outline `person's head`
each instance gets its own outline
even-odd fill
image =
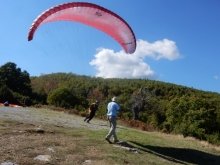
[[[101,102],[98,100],[97,99],[95,103],[98,104]]]
[[[113,102],[117,102],[117,97],[113,97],[112,100]]]

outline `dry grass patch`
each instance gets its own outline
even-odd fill
[[[73,132],[69,129],[61,128],[53,126],[41,125],[34,123],[25,123],[17,121],[7,120],[0,120],[0,157],[1,163],[6,162],[11,162],[24,165],[27,164],[75,164],[82,164],[88,159],[98,162],[106,163],[95,155],[99,155],[99,150],[94,146],[90,146],[82,140],[87,138],[83,132],[79,130],[74,130],[76,136],[72,136]],[[46,162],[33,159],[39,155],[51,155],[51,162]]]

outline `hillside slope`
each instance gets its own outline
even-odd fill
[[[106,121],[95,118],[91,121],[91,124],[84,123],[83,117],[67,114],[63,112],[57,112],[44,109],[24,108],[0,107],[0,156],[0,161],[10,161],[19,164],[49,164],[46,162],[40,162],[33,159],[38,155],[49,154],[51,157],[51,164],[86,164],[90,161],[90,164],[103,164],[107,165],[116,164],[132,164],[130,165],[140,164],[211,164],[215,165],[220,164],[220,148],[209,144],[205,142],[196,140],[191,138],[184,138],[180,136],[169,135],[156,132],[149,132],[137,130],[123,126],[119,123],[117,129],[118,138],[122,141],[126,141],[129,145],[137,150],[137,154],[123,148],[108,144],[104,139],[105,135],[108,133],[109,127]],[[35,132],[34,133],[33,128],[41,128],[43,133]],[[49,152],[47,148],[53,148],[55,152]]]

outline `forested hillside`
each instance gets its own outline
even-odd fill
[[[219,144],[220,136],[219,128],[220,122],[220,95],[217,93],[201,91],[196,89],[178,85],[151,80],[141,79],[107,79],[75,75],[71,73],[53,73],[55,74],[43,75],[39,77],[32,77],[31,80],[33,91],[40,95],[47,95],[47,103],[83,111],[87,110],[88,106],[86,105],[97,99],[101,100],[101,106],[98,115],[103,117],[106,113],[106,106],[112,97],[113,96],[117,96],[123,113],[123,117],[132,120],[134,116],[134,104],[137,104],[137,98],[147,100],[139,108],[138,119],[143,122],[149,125],[153,125],[157,129],[164,132],[182,134],[185,136],[191,136]],[[59,99],[56,101],[55,97],[59,95]],[[70,92],[73,97],[69,99]],[[61,92],[66,91],[66,95]],[[142,98],[137,96],[142,95]]]
[[[48,105],[65,108],[69,110],[76,110],[80,112],[87,112],[89,104],[93,102],[97,99],[101,101],[99,111],[97,112],[97,116],[106,116],[106,106],[113,96],[117,96],[119,104],[123,113],[123,117],[127,120],[133,121],[133,120],[142,122],[153,127],[157,130],[167,133],[183,134],[183,136],[192,136],[199,139],[206,140],[214,144],[220,144],[220,94],[211,92],[203,91],[183,86],[153,80],[143,79],[119,79],[117,78],[107,79],[76,75],[72,73],[55,73],[44,75],[37,77],[28,77],[29,75],[25,70],[23,72],[12,63],[8,63],[0,68],[1,75],[0,76],[0,100],[4,102],[6,98],[11,102],[21,103],[23,99],[28,99],[28,106],[40,105]],[[11,68],[10,74],[2,74],[6,72],[7,68]],[[23,75],[19,80],[12,76]],[[24,85],[20,86],[17,82]],[[5,81],[9,79],[11,81]]]

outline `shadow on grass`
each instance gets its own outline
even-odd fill
[[[211,165],[209,164],[216,165],[220,165],[220,156],[215,155],[201,151],[193,149],[181,148],[163,147],[158,146],[144,145],[133,141],[129,141],[134,144],[138,147],[138,149],[144,152],[150,153],[167,160],[170,161],[177,163],[184,164],[189,164],[187,163],[202,165]]]

